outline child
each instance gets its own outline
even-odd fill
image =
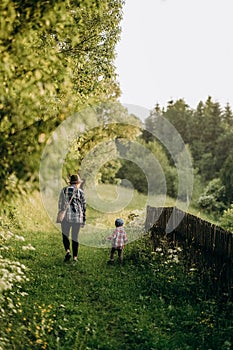
[[[115,225],[116,227],[111,236],[110,235],[107,239],[112,241],[112,248],[110,254],[110,262],[113,263],[114,261],[114,254],[117,249],[119,260],[122,264],[123,260],[123,251],[124,245],[128,240],[126,233],[123,227],[124,223],[123,219],[118,218],[118,219],[115,220]]]

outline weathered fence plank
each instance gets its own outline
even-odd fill
[[[217,291],[227,291],[227,295],[233,298],[233,235],[231,232],[223,230],[222,228],[212,224],[193,215],[183,212],[179,209],[169,207],[159,208],[147,206],[147,214],[145,223],[145,227],[147,231],[151,230],[152,234],[152,239],[156,245],[162,237],[167,237],[176,245],[181,243],[186,253],[187,262],[197,263],[201,270],[211,272],[213,278],[213,282],[217,287]],[[174,214],[171,224],[173,231],[166,231],[167,225],[172,213]],[[182,216],[184,218],[179,222],[179,221]]]
[[[173,209],[175,213],[172,221],[173,233],[174,237],[177,232],[183,239],[201,246],[212,253],[218,254],[228,259],[233,260],[233,235],[230,231],[226,231],[219,227],[199,218],[187,213],[182,212],[180,209],[168,207],[162,208],[161,207],[157,208],[148,206],[147,209],[147,214],[146,218],[145,227],[147,231],[156,225],[165,231],[168,221],[171,216]],[[184,218],[179,222],[181,216]]]

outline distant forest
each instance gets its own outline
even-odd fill
[[[227,208],[233,201],[233,114],[229,103],[223,109],[218,102],[213,101],[210,96],[205,102],[200,102],[196,109],[192,109],[181,99],[169,102],[166,108],[161,109],[158,103],[145,122],[148,130],[153,130],[156,126],[156,116],[161,115],[170,121],[181,135],[185,144],[189,147],[192,156],[196,179],[198,179],[201,192],[197,204],[209,212],[213,211],[220,212]],[[144,139],[149,143],[151,135],[149,135]]]
[[[143,123],[127,113],[119,102],[120,88],[115,70],[115,47],[120,38],[123,0],[83,1],[81,7],[79,2],[60,1],[47,2],[43,1],[31,2],[6,0],[0,10],[3,20],[0,30],[1,55],[0,64],[0,140],[1,148],[0,187],[0,202],[38,188],[39,172],[42,152],[52,133],[70,116],[78,113],[91,106],[97,109],[82,122],[89,131],[79,135],[70,150],[64,169],[64,178],[71,171],[79,171],[83,159],[98,143],[105,142],[105,154],[112,152],[113,160],[102,166],[98,175],[98,181],[113,183],[122,178],[128,178],[139,192],[147,192],[146,178],[138,165],[142,160],[140,150],[126,145],[123,151],[127,151],[135,162],[118,157],[119,148],[117,142],[120,138],[138,142],[156,156],[166,177],[167,193],[175,198],[177,191],[177,180],[173,163],[163,146],[149,133],[143,132]],[[209,97],[206,102],[200,102],[196,109],[191,109],[184,100],[170,101],[165,109],[157,105],[145,121],[146,129],[153,131],[156,127],[156,117],[161,115],[172,123],[189,149],[192,157],[195,179],[192,203],[210,212],[221,213],[233,203],[233,116],[229,103],[223,108]],[[96,107],[100,102],[105,104],[105,110]],[[158,178],[155,188],[159,188],[162,179]],[[116,103],[116,108],[107,104],[112,102]],[[114,115],[114,120],[108,119],[109,114]],[[95,125],[99,125],[97,129],[89,129]],[[107,125],[109,121],[118,125]],[[131,127],[131,123],[136,127],[133,131]],[[54,167],[57,162],[54,156]],[[98,156],[103,159],[103,153]]]

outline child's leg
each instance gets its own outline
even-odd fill
[[[110,254],[110,260],[113,261],[114,261],[114,257],[115,251],[117,249],[113,248],[112,247]]]
[[[123,249],[119,248],[117,249],[118,251],[118,257],[120,262],[123,262]]]

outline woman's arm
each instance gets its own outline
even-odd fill
[[[62,189],[60,193],[58,204],[58,209],[59,211],[64,210],[65,202],[65,198],[64,189]]]

